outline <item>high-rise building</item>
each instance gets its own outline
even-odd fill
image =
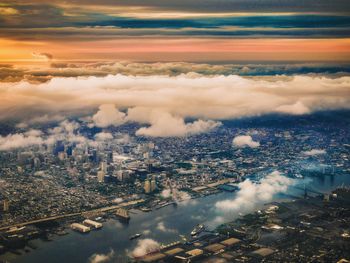
[[[17,171],[19,174],[23,174],[24,171],[22,166],[17,166]]]
[[[107,172],[107,163],[105,162],[101,162],[100,165],[100,170],[104,172],[105,175]]]
[[[106,156],[107,162],[107,164],[111,164],[113,161],[113,152],[107,152]]]
[[[62,151],[63,152],[59,152],[58,155],[59,160],[63,161],[64,160],[67,158],[67,153]]]
[[[124,179],[123,175],[123,171],[121,170],[117,170],[116,175],[116,176],[118,180],[119,181],[123,181],[123,177]]]
[[[155,148],[155,144],[152,142],[151,141],[148,145],[148,147],[151,151],[152,150]]]
[[[40,159],[37,157],[35,159],[34,157],[33,164],[34,168],[39,168],[41,163]]]
[[[150,188],[151,192],[155,191],[156,189],[156,181],[155,176],[153,176],[150,184]]]
[[[63,141],[60,140],[56,142],[53,149],[53,153],[56,157],[57,156],[59,152],[63,152],[65,149]]]
[[[145,193],[150,193],[151,191],[151,184],[149,179],[146,179],[144,185],[144,189]]]
[[[9,200],[8,199],[4,199],[3,202],[3,210],[4,212],[8,212],[9,210]]]
[[[97,176],[98,182],[102,183],[103,182],[104,182],[105,173],[102,171],[98,171]]]
[[[98,158],[99,160],[97,153],[97,151],[96,150],[92,150],[90,156],[90,161],[95,162],[93,163],[98,163]]]
[[[68,145],[70,146],[67,146],[66,150],[67,156],[71,156],[73,152],[73,145]]]
[[[149,159],[150,157],[150,156],[149,152],[145,152],[144,154],[143,152],[143,158],[145,159]]]

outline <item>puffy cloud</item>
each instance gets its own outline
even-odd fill
[[[105,254],[94,254],[89,258],[88,262],[91,263],[101,263],[114,262],[113,259],[115,257],[115,253],[114,250],[111,249],[109,253]]]
[[[310,156],[321,155],[326,154],[326,151],[322,149],[311,149],[313,150],[303,152],[304,155]]]
[[[50,145],[54,143],[59,140],[63,140],[69,142],[74,142],[80,144],[87,144],[94,143],[87,138],[81,135],[77,134],[77,130],[78,130],[80,126],[77,122],[65,120],[61,122],[58,126],[48,129],[46,133],[36,129],[31,129],[25,132],[21,133],[9,134],[6,136],[0,136],[0,151],[4,151],[9,150],[37,145]]]
[[[105,132],[101,132],[96,134],[94,135],[96,136],[94,136],[96,140],[102,141],[109,140],[113,139],[113,135],[111,133]]]
[[[29,136],[38,137],[42,135],[44,133],[41,131],[36,129],[32,129],[27,131],[24,133],[24,135]]]
[[[276,108],[276,111],[279,112],[287,114],[297,115],[301,115],[310,113],[310,109],[303,104],[303,103],[299,101],[294,104],[290,105],[282,105]]]
[[[4,136],[0,136],[0,151],[4,151],[13,149],[17,148],[21,148],[36,145],[40,145],[44,143],[44,141],[40,136],[41,134],[37,131],[31,130],[31,131],[24,133],[8,134],[10,135]]]
[[[221,123],[219,122],[208,120],[209,121],[199,120],[195,121],[191,123],[185,123],[184,119],[180,117],[173,116],[166,112],[157,112],[152,114],[150,119],[151,127],[143,127],[136,131],[136,135],[148,136],[155,137],[170,137],[183,136],[205,132],[209,131],[221,125]]]
[[[64,140],[68,142],[81,143],[79,144],[89,143],[89,140],[85,137],[81,135],[78,134],[77,131],[80,127],[80,124],[74,121],[70,121],[66,120],[64,121],[63,121],[57,126],[53,128],[48,130],[49,135],[46,140],[47,145],[48,144],[52,144],[57,141],[60,140]]]
[[[52,60],[53,59],[53,55],[49,53],[42,53],[32,52],[32,56],[35,58],[48,60]]]
[[[163,232],[166,232],[177,233],[177,230],[176,229],[172,229],[165,226],[164,222],[158,222],[157,226],[156,227],[157,229]]]
[[[21,128],[25,128],[31,125],[47,123],[50,123],[62,121],[66,118],[62,115],[58,114],[53,115],[43,114],[45,115],[38,116],[20,123],[16,125],[16,127]]]
[[[196,201],[192,199],[191,200],[191,195],[188,193],[187,192],[178,190],[174,185],[173,187],[173,191],[172,193],[170,189],[165,189],[161,192],[161,196],[164,198],[168,198],[172,197],[173,201],[178,202],[182,202],[183,205],[192,205],[196,203]]]
[[[216,208],[220,211],[237,214],[240,213],[245,213],[251,211],[259,204],[271,201],[274,195],[278,193],[287,191],[289,185],[293,184],[293,180],[281,175],[278,171],[274,171],[261,180],[257,183],[252,182],[248,179],[242,182],[238,185],[240,189],[237,193],[234,199],[223,200],[216,203]]]
[[[255,148],[260,146],[260,143],[256,141],[253,140],[251,136],[247,135],[243,136],[236,136],[233,140],[232,142],[235,147],[239,147],[240,148],[248,146],[248,147]]]
[[[94,123],[97,127],[117,126],[124,123],[125,121],[125,113],[121,112],[120,111],[116,109],[115,105],[111,104],[104,104],[99,107],[99,108],[98,112],[94,115],[93,115],[92,119]]]
[[[58,135],[64,133],[68,133],[72,134],[73,133],[80,127],[79,123],[78,123],[74,121],[71,122],[67,120],[64,120],[57,126],[48,130],[49,133],[53,135]]]
[[[157,251],[160,249],[160,244],[154,240],[152,239],[140,239],[142,240],[138,240],[137,246],[135,248],[132,252],[132,256],[135,257],[141,257],[149,253]]]
[[[90,139],[80,134],[80,124],[75,121],[64,120],[56,126],[52,128],[46,129],[43,131],[36,129],[32,129],[19,133],[9,134],[6,136],[0,136],[0,151],[4,151],[33,146],[38,145],[51,145],[58,141],[64,141],[74,143],[79,147],[88,145],[97,147],[102,141],[114,139],[114,137],[111,133],[107,132],[102,132],[95,134],[94,138],[95,140]],[[115,142],[120,143],[124,143],[130,140],[129,136],[124,134],[117,134],[116,136]]]

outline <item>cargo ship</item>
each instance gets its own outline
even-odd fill
[[[150,208],[144,207],[140,209],[141,211],[146,212],[150,212],[153,210]]]
[[[132,236],[131,235],[129,239],[131,240],[136,239],[142,236],[141,235],[141,234],[138,233],[136,234]]]
[[[160,204],[156,207],[156,211],[157,210],[170,205],[178,205],[174,202],[163,202],[159,203]]]
[[[195,236],[199,234],[205,230],[205,226],[203,224],[199,224],[192,230],[191,235],[194,236]]]

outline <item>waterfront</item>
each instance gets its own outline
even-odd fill
[[[217,211],[215,207],[215,203],[232,197],[233,193],[223,192],[218,194],[190,200],[181,203],[177,206],[168,206],[161,209],[146,213],[136,210],[131,210],[131,219],[129,224],[123,224],[114,219],[108,219],[101,230],[92,231],[88,234],[81,234],[68,230],[69,234],[64,236],[55,236],[53,241],[45,241],[39,240],[31,241],[37,248],[27,253],[22,251],[20,256],[8,253],[1,257],[0,260],[8,260],[9,262],[22,263],[42,262],[43,259],[48,262],[87,262],[90,257],[95,253],[102,254],[108,253],[112,248],[115,252],[119,262],[124,262],[128,260],[128,254],[137,244],[137,240],[129,240],[130,236],[137,233],[143,233],[141,239],[146,238],[150,238],[164,244],[183,240],[180,235],[184,235],[188,238],[193,227],[199,223],[203,223],[212,228],[214,227],[214,221],[217,215]],[[305,184],[310,189],[322,192],[327,192],[343,184],[349,186],[350,180],[348,173],[343,175],[316,177],[310,177],[304,180],[297,179],[296,187],[290,187],[287,193],[275,196],[275,200],[290,198],[297,195],[301,196],[303,193],[302,189]]]

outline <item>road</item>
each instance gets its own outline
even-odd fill
[[[144,199],[140,199],[132,201],[131,201],[117,205],[106,207],[85,211],[80,212],[61,215],[32,220],[30,221],[19,223],[13,225],[2,227],[0,227],[0,231],[3,231],[11,228],[18,227],[35,224],[43,222],[51,221],[56,220],[83,215],[89,213],[101,213],[110,211],[115,210],[119,208],[131,206],[144,202]]]

